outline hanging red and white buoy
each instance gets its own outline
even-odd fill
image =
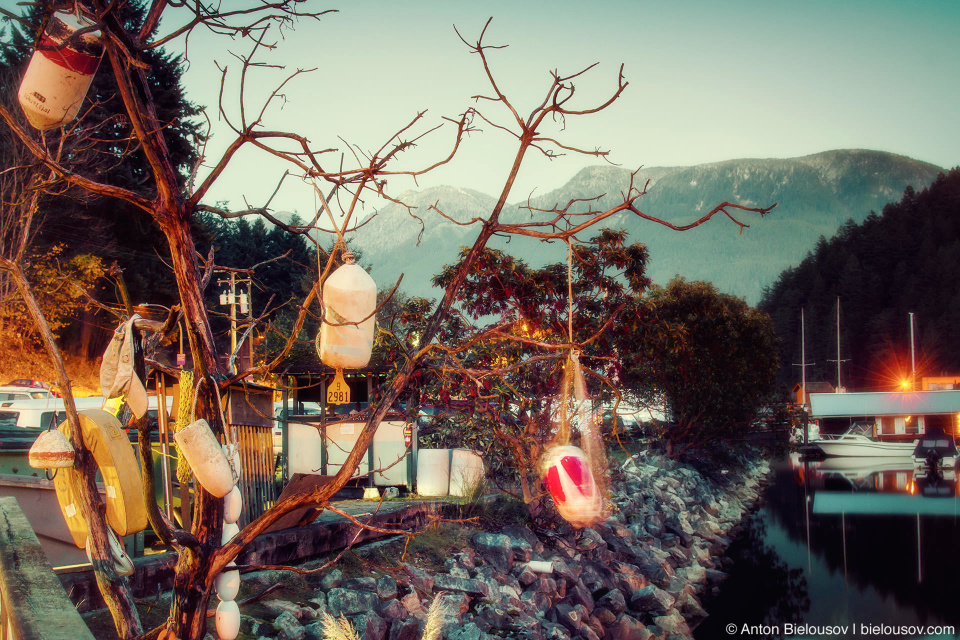
[[[357,369],[367,365],[372,354],[377,290],[375,282],[363,268],[353,262],[353,255],[348,252],[344,254],[344,264],[331,274],[324,283],[322,296],[325,312],[317,342],[318,353],[322,362],[335,369]]]
[[[40,130],[56,128],[73,120],[77,115],[100,62],[103,52],[102,35],[99,30],[92,30],[74,38],[70,38],[76,31],[94,24],[82,16],[59,10],[51,16],[21,82],[18,97],[21,106],[30,124]]]
[[[593,526],[602,520],[603,499],[584,452],[578,447],[567,445],[552,448],[545,453],[542,462],[545,481],[560,515],[571,524],[578,527]]]

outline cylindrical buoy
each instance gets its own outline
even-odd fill
[[[235,640],[239,634],[241,619],[239,607],[235,601],[231,600],[225,600],[220,602],[216,610],[215,623],[216,629],[220,640]]]
[[[322,296],[325,312],[318,339],[319,356],[322,362],[333,368],[352,369],[361,368],[367,365],[371,357],[375,327],[375,316],[377,290],[375,282],[363,268],[353,262],[352,254],[346,253],[344,257],[345,263],[330,275],[324,283]]]
[[[241,583],[240,574],[239,570],[228,568],[219,574],[215,579],[215,586],[216,592],[221,601],[225,601],[234,600],[238,594]],[[226,567],[236,567],[236,563],[232,561]]]
[[[52,15],[28,66],[20,85],[18,99],[30,124],[40,130],[52,129],[66,124],[75,118],[86,95],[103,53],[102,36],[100,30],[93,30],[70,40],[74,32],[94,24],[83,17],[66,11],[58,11]],[[67,46],[60,46],[69,39]]]
[[[241,514],[243,506],[243,500],[242,493],[238,486],[234,486],[230,493],[224,497],[224,522],[228,524],[237,523]]]
[[[546,483],[560,515],[571,524],[578,527],[592,526],[601,520],[603,501],[586,457],[582,450],[574,446],[566,445],[552,448],[545,453],[542,462]]]
[[[205,420],[201,419],[195,421],[175,433],[174,437],[181,454],[185,456],[195,476],[204,489],[214,496],[220,498],[226,496],[234,487],[234,477],[227,459],[218,441]]]

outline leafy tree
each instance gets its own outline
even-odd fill
[[[557,436],[558,412],[569,410],[562,405],[564,369],[572,350],[579,354],[579,360],[589,376],[589,388],[598,401],[615,393],[613,380],[620,369],[612,335],[622,330],[620,313],[650,283],[644,274],[648,252],[641,243],[626,245],[626,232],[605,229],[583,245],[570,242],[570,262],[535,268],[502,251],[487,248],[477,260],[461,288],[454,314],[441,332],[443,343],[465,347],[445,350],[430,360],[423,386],[424,397],[437,411],[426,440],[440,447],[459,446],[484,451],[484,458],[503,481],[518,482],[523,498],[535,513],[538,507],[536,486],[541,453]],[[439,286],[445,286],[461,265],[450,265],[433,280]]]
[[[736,440],[754,418],[767,396],[773,392],[775,376],[779,366],[776,337],[769,316],[750,307],[740,298],[718,292],[709,282],[689,282],[677,277],[665,287],[651,287],[636,314],[643,314],[633,329],[618,333],[625,362],[625,384],[642,390],[654,400],[662,400],[669,411],[663,434],[667,455],[678,457],[693,449],[706,446],[715,439]]]

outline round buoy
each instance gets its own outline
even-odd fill
[[[215,589],[217,594],[221,601],[225,601],[234,600],[238,594],[241,582],[239,569],[228,569],[220,573],[215,580]],[[236,563],[232,561],[226,566],[231,567],[236,567]]]
[[[544,454],[542,465],[547,486],[560,515],[571,524],[578,527],[591,526],[600,521],[603,507],[602,498],[585,455],[581,449],[574,446],[567,445],[552,448]]]
[[[243,500],[242,493],[238,486],[234,486],[230,493],[224,497],[224,522],[228,524],[237,523],[241,515],[243,504]]]
[[[224,600],[219,603],[216,611],[215,624],[218,635],[221,640],[235,640],[239,634],[241,618],[239,608],[236,602],[232,600]]]

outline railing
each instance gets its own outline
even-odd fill
[[[69,599],[46,557],[34,532],[16,500],[11,497],[0,497],[0,608],[0,640],[95,640],[93,636]]]

